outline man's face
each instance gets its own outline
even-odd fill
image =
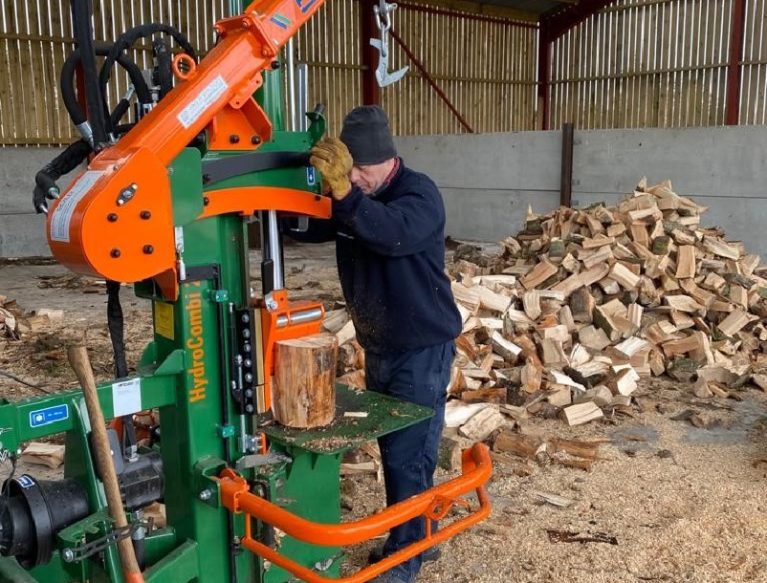
[[[366,195],[371,195],[377,192],[384,184],[394,166],[395,159],[391,159],[378,164],[368,165],[354,165],[350,175],[350,180],[354,186],[358,187]]]

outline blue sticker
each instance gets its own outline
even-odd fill
[[[32,428],[40,427],[68,419],[69,415],[67,404],[62,404],[30,412],[29,417],[29,423]]]
[[[309,186],[314,186],[316,183],[316,175],[315,168],[313,167],[307,167],[306,169],[307,183]]]
[[[279,13],[277,13],[269,20],[281,28],[287,30],[291,23],[290,19]]]
[[[33,479],[25,474],[18,477],[16,481],[22,488],[26,489],[32,487],[35,483]]]
[[[295,0],[297,6],[298,6],[302,13],[308,12],[311,7],[315,4],[317,0]]]

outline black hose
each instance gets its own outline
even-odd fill
[[[120,124],[115,126],[114,129],[114,133],[118,135],[121,135],[126,133],[132,129],[136,124],[134,123],[128,123],[126,124]]]
[[[85,160],[92,150],[90,144],[83,139],[71,144],[61,153],[37,173],[35,177],[35,186],[33,194],[33,203],[36,213],[47,212],[47,200],[54,199],[58,194],[58,189],[56,182],[59,178],[75,169]]]
[[[81,49],[75,49],[67,58],[61,70],[60,81],[63,102],[74,124],[78,125],[86,121],[86,117],[78,102],[75,87],[75,69],[81,58]],[[137,97],[140,103],[147,104],[152,102],[151,92],[139,68],[125,53],[121,53],[118,57],[117,61],[126,71],[136,91]],[[100,42],[95,42],[95,51],[98,56],[107,56],[112,48],[111,44]],[[116,122],[111,115],[111,126],[115,126],[122,116],[121,114]]]
[[[115,281],[107,280],[107,324],[112,345],[116,378],[120,379],[128,377],[128,370],[125,350],[124,333],[124,318],[120,300],[120,283]],[[123,440],[124,446],[134,447],[137,442],[132,416],[123,416],[123,427],[124,431]]]
[[[116,378],[121,379],[128,376],[128,370],[125,352],[124,335],[124,319],[119,297],[121,284],[115,281],[107,280],[106,282],[108,299],[107,304],[107,323],[113,350],[115,373]],[[121,417],[123,433],[121,437],[122,455],[127,451],[134,454],[138,444],[136,430],[133,415],[129,414]],[[145,537],[132,539],[136,559],[141,569],[145,568]]]
[[[164,39],[156,39],[153,43],[153,50],[156,61],[156,65],[157,77],[156,82],[160,89],[160,100],[173,88],[172,55],[168,42]]]
[[[146,566],[146,541],[144,537],[140,539],[132,539],[133,546],[139,568],[143,571]]]
[[[104,110],[104,101],[101,89],[98,82],[96,60],[91,23],[92,6],[90,0],[72,0],[72,11],[76,41],[81,53],[81,61],[84,74],[86,100],[90,117],[90,123],[93,134],[94,149],[98,151],[107,143],[106,124],[106,118]]]
[[[122,98],[117,105],[110,115],[110,126],[113,132],[115,127],[119,124],[119,120],[126,114],[130,107],[130,102],[127,98]]]
[[[197,59],[196,52],[185,36],[174,27],[168,25],[156,23],[153,23],[134,27],[123,33],[114,44],[108,54],[99,74],[99,80],[102,90],[105,90],[111,74],[111,70],[119,55],[124,51],[128,49],[137,41],[142,38],[148,37],[157,33],[164,33],[172,36],[182,49],[185,52],[196,61]]]
[[[124,343],[124,325],[123,314],[119,298],[120,290],[120,283],[115,281],[107,280],[106,284],[107,290],[107,318],[110,337],[112,344],[114,357],[115,373],[117,378],[126,378],[128,373]]]

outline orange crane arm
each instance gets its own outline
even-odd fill
[[[161,275],[175,278],[176,252],[168,165],[202,130],[211,125],[217,115],[225,111],[235,112],[246,126],[243,131],[260,137],[260,143],[271,139],[271,122],[251,96],[262,84],[262,71],[272,68],[281,48],[322,5],[325,0],[256,0],[239,16],[221,20],[214,26],[220,40],[200,64],[181,74],[184,79],[117,144],[102,151],[91,161],[88,168],[51,207],[47,227],[49,243],[55,257],[74,271],[123,282],[133,282]],[[323,205],[317,216],[327,215],[327,205]]]

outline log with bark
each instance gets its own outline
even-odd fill
[[[328,425],[333,421],[335,414],[335,385],[338,342],[335,336],[330,334],[317,334],[299,338],[277,341],[275,348],[275,373],[272,385],[272,410],[276,421],[286,426],[300,428],[310,428]]]

